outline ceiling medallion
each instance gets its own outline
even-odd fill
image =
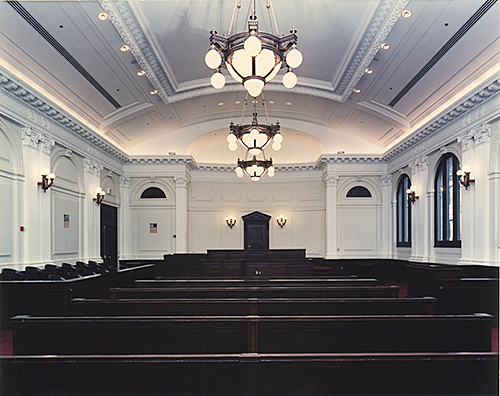
[[[258,23],[255,8],[255,0],[253,0],[253,8],[248,23],[248,31],[236,33],[236,23],[241,5],[241,0],[236,0],[233,16],[228,35],[219,35],[213,28],[210,38],[211,48],[205,56],[205,61],[208,67],[216,70],[210,79],[214,88],[219,89],[225,85],[225,76],[220,72],[221,68],[226,68],[231,76],[238,82],[242,84],[251,96],[256,97],[260,95],[265,84],[272,80],[283,67],[289,70],[284,74],[282,82],[286,88],[293,88],[297,82],[297,76],[293,73],[292,68],[298,68],[302,62],[303,57],[300,51],[296,48],[297,39],[295,27],[291,29],[290,34],[279,36],[273,9],[269,0],[267,6],[270,19],[274,21],[274,27],[271,25],[272,33],[258,31]]]

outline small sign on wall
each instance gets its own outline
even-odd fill
[[[157,233],[157,223],[150,223],[150,233]]]
[[[63,226],[64,228],[68,228],[70,227],[69,220],[69,214],[63,214]]]

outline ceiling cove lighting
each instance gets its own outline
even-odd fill
[[[241,0],[236,0],[228,35],[219,35],[213,28],[210,38],[211,47],[205,57],[205,64],[216,72],[211,76],[211,82],[214,88],[221,89],[225,84],[225,77],[221,72],[221,68],[226,68],[231,76],[238,82],[242,84],[251,96],[256,97],[260,95],[265,84],[272,80],[282,68],[287,68],[282,81],[285,87],[292,88],[297,84],[297,77],[292,70],[300,66],[304,57],[296,47],[297,39],[295,27],[291,29],[290,34],[279,36],[274,12],[270,0],[266,0],[269,17],[275,23],[271,25],[272,33],[258,31],[258,23],[255,8],[255,0],[252,1],[253,7],[248,23],[248,31],[236,33],[236,24],[241,6]]]

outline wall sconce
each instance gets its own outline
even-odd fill
[[[52,185],[56,176],[55,175],[54,173],[50,173],[49,169],[45,168],[44,167],[41,171],[42,181],[37,183],[43,188],[44,194],[48,188],[49,189]]]
[[[276,218],[277,223],[282,229],[284,225],[285,225],[287,221],[287,217],[286,217],[282,215],[280,215],[280,216]]]
[[[92,199],[97,202],[98,207],[103,200],[106,194],[106,192],[99,187],[97,187],[96,190],[96,198]]]
[[[413,203],[420,197],[416,196],[416,190],[415,186],[411,185],[409,189],[406,190],[406,192],[408,195],[408,199]]]
[[[462,169],[458,170],[456,173],[459,178],[460,183],[467,189],[470,185],[470,182],[474,182],[474,180],[470,178],[471,170],[470,166],[466,165],[464,165]]]
[[[234,225],[235,225],[237,220],[236,217],[235,217],[231,215],[232,216],[226,217],[226,222],[228,226],[232,229]]]

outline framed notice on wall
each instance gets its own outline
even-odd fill
[[[157,223],[150,223],[150,233],[157,233]]]
[[[69,222],[69,214],[63,214],[63,226],[64,228],[68,228],[70,227]]]

